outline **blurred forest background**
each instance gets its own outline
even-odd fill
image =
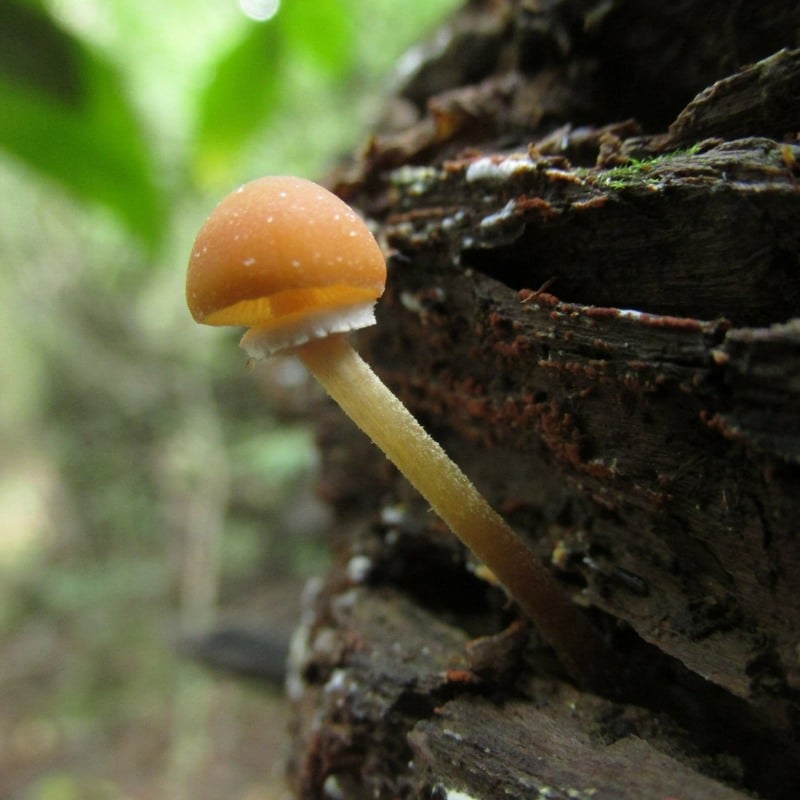
[[[177,643],[226,614],[285,629],[291,625],[302,580],[324,566],[323,511],[313,495],[314,447],[307,417],[309,391],[303,375],[286,362],[247,372],[235,332],[201,328],[190,320],[183,298],[185,266],[195,231],[218,198],[244,180],[272,172],[318,177],[341,155],[357,150],[396,78],[393,69],[409,46],[427,36],[459,0],[114,0],[4,0],[0,5],[0,354],[0,798],[10,800],[91,800],[102,798],[278,798],[283,792],[279,765],[286,718],[281,691],[215,675],[180,654]]]

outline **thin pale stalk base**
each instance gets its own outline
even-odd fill
[[[470,481],[351,347],[343,335],[335,335],[310,342],[297,349],[297,354],[337,403],[390,459],[463,543],[489,568],[555,651],[571,677],[585,687],[601,689],[605,645],[579,608],[573,604],[560,584],[520,539],[519,535],[492,509]]]

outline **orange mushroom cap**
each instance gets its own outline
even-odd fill
[[[196,237],[187,271],[186,295],[188,307],[196,321],[212,325],[241,325],[252,329],[241,342],[251,355],[258,357],[322,336],[375,324],[373,305],[385,288],[386,268],[381,250],[361,218],[337,196],[311,181],[294,177],[264,177],[243,185],[223,199],[211,213]]]

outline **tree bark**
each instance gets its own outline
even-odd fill
[[[389,284],[378,308],[378,325],[359,338],[361,352],[540,557],[628,664],[621,698],[595,696],[569,684],[547,647],[376,451],[332,409],[320,423],[325,493],[337,512],[336,565],[310,598],[292,657],[290,687],[297,713],[291,776],[301,798],[321,797],[704,797],[794,798],[800,793],[800,322],[800,96],[799,5],[782,2],[755,4],[490,0],[467,3],[432,56],[422,57],[363,152],[332,178],[332,185],[370,219],[389,256]]]

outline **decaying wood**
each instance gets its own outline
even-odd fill
[[[562,684],[539,680],[523,672],[519,645],[506,667],[505,681],[514,676],[514,697],[491,696],[492,680],[473,671],[466,633],[393,590],[354,588],[337,596],[325,612],[328,636],[319,631],[314,640],[313,665],[323,671],[311,687],[306,687],[299,705],[307,719],[302,794],[319,794],[321,785],[329,796],[395,796],[406,794],[442,797],[457,791],[479,796],[640,799],[656,784],[665,796],[736,799],[747,796],[700,773],[736,778],[736,767],[733,759],[711,758],[686,750],[685,736],[669,717],[617,705]],[[514,631],[494,638],[486,644],[507,653],[508,637],[520,644]],[[380,769],[365,769],[364,754]],[[328,723],[319,729],[312,723],[321,718]]]
[[[548,649],[378,453],[332,410],[320,426],[326,495],[338,512],[335,566],[310,602],[292,661],[291,687],[298,714],[291,774],[301,797],[726,797],[791,798],[800,793],[800,275],[800,52],[792,38],[800,27],[800,6],[749,3],[469,2],[446,45],[420,64],[364,152],[336,176],[336,189],[369,217],[389,255],[389,286],[378,308],[378,325],[359,338],[365,356],[555,573],[633,669],[627,695],[599,698],[568,685]]]

